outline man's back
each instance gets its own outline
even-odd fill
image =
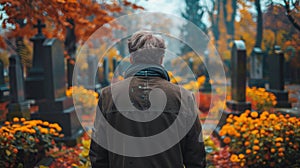
[[[138,137],[150,137],[161,133],[170,127],[177,118],[184,101],[192,108],[194,102],[192,95],[182,101],[182,92],[186,93],[187,91],[179,87],[160,77],[138,76],[133,76],[103,89],[100,97],[99,106],[100,110],[105,118],[112,127],[120,132],[129,136]],[[197,116],[195,120],[185,120],[194,122],[191,129],[187,130],[187,134],[177,143],[166,150],[162,150],[162,152],[154,155],[141,157],[129,157],[111,152],[92,141],[90,156],[93,167],[128,168],[137,168],[141,167],[150,168],[179,168],[184,166],[188,168],[197,167],[205,167],[205,154],[203,142],[198,141],[201,136],[201,126]],[[108,148],[116,148],[126,154],[128,150],[134,150],[141,153],[145,150],[150,150],[161,145],[163,141],[172,141],[174,137],[180,139],[180,134],[176,131],[169,137],[160,141],[155,142],[148,146],[142,147],[138,144],[130,149],[122,144],[122,140],[114,136],[106,136],[111,132],[106,132],[108,128],[99,128],[103,124],[97,124],[98,118],[100,114],[96,115],[94,136],[104,136],[105,141]],[[163,111],[146,111],[152,106],[156,104],[151,105],[152,99],[150,102],[151,92],[155,89],[161,89],[167,97]],[[119,102],[121,101],[129,101],[138,110],[122,110],[121,114],[119,107],[113,102]],[[150,121],[140,122],[135,121],[131,118],[125,116],[137,117],[141,119],[146,118],[154,115],[154,119]],[[120,100],[125,91],[129,96],[129,100]],[[103,129],[106,135],[97,135],[100,129]],[[185,123],[178,125],[178,131],[184,127]],[[156,99],[161,99],[156,97]]]

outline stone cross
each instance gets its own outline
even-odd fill
[[[41,30],[47,26],[40,21],[42,20],[38,20],[36,25],[34,25],[34,28],[37,28],[38,32],[37,36],[43,36],[42,32],[43,31]]]

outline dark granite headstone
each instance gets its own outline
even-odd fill
[[[98,67],[98,58],[96,56],[92,55],[87,57],[88,69],[88,84],[87,88],[93,90],[97,91],[95,92],[100,92],[101,84],[100,86],[97,73]]]
[[[237,41],[234,41],[233,46],[231,53],[231,90],[232,100],[226,102],[227,108],[228,106],[229,111],[225,110],[223,112],[217,127],[214,132],[217,137],[221,139],[223,138],[219,135],[219,132],[222,127],[226,122],[227,117],[231,114],[235,115],[239,115],[243,112],[248,109],[250,110],[251,108],[251,104],[250,102],[246,102],[246,72],[247,74],[246,65],[247,65],[246,58],[246,47],[244,41],[239,40],[235,40]]]
[[[114,56],[112,60],[113,66],[113,71],[112,69],[113,73],[116,69],[118,65],[117,64],[117,60]]]
[[[269,83],[270,87],[268,91],[273,92],[277,99],[277,103],[276,107],[281,108],[289,108],[292,106],[291,105],[288,101],[288,92],[284,90],[284,56],[282,51],[281,50],[280,46],[275,46],[273,51],[272,58],[273,59],[269,59],[270,61],[270,70],[270,74]]]
[[[41,90],[43,90],[44,86],[44,66],[43,47],[43,43],[46,38],[42,33],[42,28],[46,27],[44,26],[46,25],[42,24],[40,20],[39,20],[37,25],[33,26],[38,29],[38,33],[33,37],[30,39],[33,43],[33,59],[32,66],[28,73],[27,77],[25,81],[25,89],[26,95],[28,99],[39,99],[45,97],[45,96]]]
[[[36,98],[37,105],[39,106],[39,112],[33,117],[53,122],[55,122],[61,125],[64,133],[67,139],[73,139],[79,135],[82,130],[81,125],[78,119],[74,108],[72,99],[66,97],[65,94],[66,89],[65,84],[65,76],[63,46],[62,42],[57,39],[53,38],[54,39],[46,39],[43,44],[44,72],[44,78],[43,83],[44,88],[42,90],[44,97],[41,99]]]
[[[253,86],[263,88],[265,87],[265,83],[263,79],[263,60],[264,62],[263,56],[264,56],[262,51],[261,48],[255,47],[251,55],[250,60],[250,66],[251,64],[250,71],[250,75],[249,86],[251,87]]]
[[[199,89],[199,91],[206,93],[211,93],[212,91],[214,92],[214,90],[212,90],[211,84],[210,82],[210,78],[207,70],[205,68],[205,81],[202,88]],[[205,58],[205,63],[208,64],[209,64],[209,59],[208,50],[205,50],[204,54]]]
[[[239,113],[244,111],[247,109],[251,109],[251,104],[248,102],[246,102],[246,72],[247,74],[246,65],[246,47],[244,42],[240,40],[236,40],[235,42],[234,40],[233,47],[231,53],[231,89],[232,101],[227,101],[226,105],[227,103],[228,108],[234,112],[238,112]]]
[[[103,79],[101,84],[102,88],[108,86],[110,84],[108,79],[109,75],[108,77],[109,73],[109,64],[108,59],[109,58],[105,57],[103,59],[103,66],[102,64],[103,72]]]
[[[30,119],[30,105],[28,101],[27,102],[25,98],[24,85],[24,79],[23,74],[22,67],[19,56],[17,55],[12,55],[9,59],[9,73],[10,93],[10,98],[11,100],[8,106],[8,112],[7,116],[8,120],[12,120],[13,117],[23,117],[27,119]]]
[[[2,60],[0,60],[0,102],[4,102],[8,100],[9,100],[9,89],[6,84],[5,82],[4,69],[4,65]]]

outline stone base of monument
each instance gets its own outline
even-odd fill
[[[250,87],[265,88],[266,81],[262,79],[249,79],[248,83],[249,87]]]
[[[226,102],[226,106],[233,112],[235,113],[239,113],[243,112],[248,109],[249,110],[251,110],[251,103],[249,102],[239,102],[231,100]]]
[[[55,140],[63,142],[67,145],[69,146],[73,146],[77,144],[78,140],[83,133],[83,130],[80,123],[76,113],[74,107],[61,112],[55,112],[51,113],[45,112],[39,112],[31,115],[32,120],[33,119],[39,119],[47,121],[51,123],[58,123],[62,128],[62,132],[60,133],[64,134],[64,138],[58,138]]]
[[[64,134],[64,137],[56,140],[61,141],[62,141],[67,144],[67,145],[72,146],[76,145],[77,142],[80,137],[83,133],[83,131],[82,127],[75,110],[72,99],[66,98],[61,98],[54,102],[44,101],[40,101],[36,103],[39,107],[39,112],[31,115],[32,120],[33,119],[38,119],[45,120],[52,123],[58,123],[62,128],[62,132],[60,133]]]
[[[288,102],[288,93],[287,91],[277,90],[269,90],[267,91],[273,93],[276,97],[277,102],[276,107],[277,108],[291,108],[291,103]]]
[[[8,96],[10,95],[9,88],[5,86],[1,86],[0,89],[0,102],[4,102],[9,100],[10,97]]]
[[[24,102],[22,103],[12,103],[8,104],[8,107],[7,120],[11,121],[14,117],[23,118],[27,119],[28,121],[30,118],[30,106],[29,102]]]

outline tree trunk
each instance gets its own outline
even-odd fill
[[[73,58],[75,58],[76,48],[76,41],[75,28],[75,24],[73,19],[67,19],[67,23],[68,22],[73,26],[71,27],[67,27],[66,36],[65,43],[64,41],[65,47],[65,49],[70,57]]]
[[[256,40],[255,47],[257,47],[261,48],[263,36],[263,21],[262,12],[260,4],[260,0],[255,0],[255,5],[257,12],[257,25],[256,29],[257,31],[256,36]]]

